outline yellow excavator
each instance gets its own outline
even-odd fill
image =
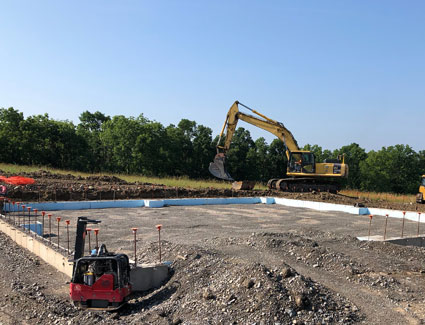
[[[425,203],[425,175],[422,175],[421,183],[420,184],[419,191],[416,197],[416,198],[417,203]]]
[[[233,181],[233,179],[227,171],[225,165],[226,155],[230,147],[231,143],[238,121],[241,120],[272,133],[284,143],[286,150],[286,155],[288,160],[287,169],[287,178],[276,178],[268,180],[268,185],[269,189],[275,189],[284,191],[299,192],[323,191],[336,193],[339,189],[339,179],[348,177],[348,166],[344,162],[344,156],[342,160],[338,159],[327,160],[323,163],[316,163],[313,152],[300,150],[296,141],[292,134],[282,123],[275,121],[237,101],[236,100],[228,112],[222,129],[220,133],[217,145],[217,153],[209,168],[210,173],[216,177],[224,180]],[[257,116],[250,115],[239,111],[239,106],[246,108]],[[226,130],[226,135],[224,139],[224,144],[221,146],[222,139]]]

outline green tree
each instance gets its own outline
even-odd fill
[[[365,160],[368,156],[364,149],[360,147],[357,143],[353,143],[349,145],[344,146],[339,149],[334,151],[334,156],[340,156],[344,155],[345,159],[345,163],[348,164],[349,170],[349,175],[346,184],[349,188],[354,189],[360,189],[362,181],[362,175],[360,169],[360,163]]]
[[[360,163],[361,181],[361,187],[365,190],[381,192],[408,193],[417,193],[419,170],[419,159],[418,155],[412,148],[407,145],[394,145],[396,146],[384,147],[379,151],[370,151],[367,158]]]
[[[171,175],[167,169],[167,138],[165,129],[161,123],[146,121],[146,123],[142,123],[141,126],[140,132],[137,137],[136,145],[137,151],[135,157],[138,166],[137,170],[145,175],[158,176]]]
[[[107,169],[114,172],[123,172],[127,173],[140,171],[140,167],[137,163],[135,158],[137,155],[137,138],[141,131],[141,124],[146,123],[146,119],[141,115],[136,119],[133,117],[128,118],[122,115],[118,115],[109,120],[104,123],[103,131],[100,135],[100,139],[105,150],[105,160],[104,162]]]
[[[106,148],[102,144],[101,138],[101,134],[103,131],[103,127],[105,123],[111,120],[111,118],[98,111],[92,113],[88,111],[85,111],[79,116],[80,122],[77,127],[77,134],[85,139],[85,140],[88,145],[88,149],[86,155],[87,166],[84,168],[93,172],[100,171],[105,168],[104,162],[107,161],[106,152]]]
[[[7,109],[3,108],[0,109],[0,139],[1,153],[0,158],[2,162],[8,163],[12,163],[16,164],[21,163],[21,135],[20,124],[24,119],[23,113],[21,113],[12,107]]]
[[[278,139],[274,139],[271,143],[269,147],[267,160],[268,162],[268,178],[286,178],[287,162],[286,149],[282,141]]]
[[[215,145],[212,141],[212,130],[209,128],[202,125],[198,125],[196,129],[192,143],[193,143],[193,159],[194,167],[192,171],[191,176],[198,178],[202,178],[210,176],[208,169],[209,165],[216,153]]]
[[[333,153],[329,150],[328,149],[322,150],[322,147],[315,144],[315,145],[306,144],[302,149],[303,150],[309,151],[313,153],[314,154],[316,163],[321,163],[328,159],[334,158],[334,157]]]
[[[250,150],[255,148],[255,144],[251,137],[250,132],[241,127],[235,130],[235,132],[232,139],[232,143],[228,152],[226,165],[230,174],[234,179],[241,180],[253,179],[254,171],[255,167],[249,164],[248,154]]]

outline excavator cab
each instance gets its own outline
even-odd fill
[[[416,198],[417,203],[425,203],[425,175],[422,175],[421,183],[420,184],[419,191],[416,197]]]
[[[295,151],[290,153],[290,157],[288,167],[288,172],[295,173],[314,173],[315,171],[315,158],[313,153],[312,152],[304,151]]]

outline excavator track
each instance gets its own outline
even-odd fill
[[[324,192],[337,193],[340,188],[339,184],[333,183],[319,183],[312,179],[308,178],[285,178],[283,179],[270,179],[267,184],[269,189],[279,190],[286,192],[314,192],[312,191],[320,192]]]

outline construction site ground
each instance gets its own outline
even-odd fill
[[[144,263],[157,262],[159,258],[156,225],[162,224],[162,259],[172,262],[172,274],[168,282],[157,290],[133,296],[128,305],[117,313],[104,313],[81,311],[73,308],[67,296],[67,278],[39,260],[20,249],[4,236],[0,234],[0,298],[0,321],[4,324],[136,324],[143,323],[166,324],[217,324],[221,323],[250,324],[330,324],[334,323],[395,324],[421,324],[425,318],[425,265],[423,248],[394,245],[390,243],[359,241],[355,236],[368,236],[369,217],[335,212],[324,212],[273,205],[256,204],[252,205],[241,205],[116,209],[54,212],[54,216],[70,219],[74,226],[77,216],[86,216],[101,220],[99,242],[106,243],[109,250],[126,253],[134,259],[132,227],[138,227],[137,260]],[[402,220],[389,218],[387,236],[400,236]],[[384,218],[375,215],[372,221],[371,235],[383,234]],[[404,235],[416,235],[417,223],[406,221]],[[63,227],[60,234],[61,246],[66,246],[66,233]],[[72,243],[75,231],[73,226],[71,236]],[[53,246],[58,237],[52,236]]]

